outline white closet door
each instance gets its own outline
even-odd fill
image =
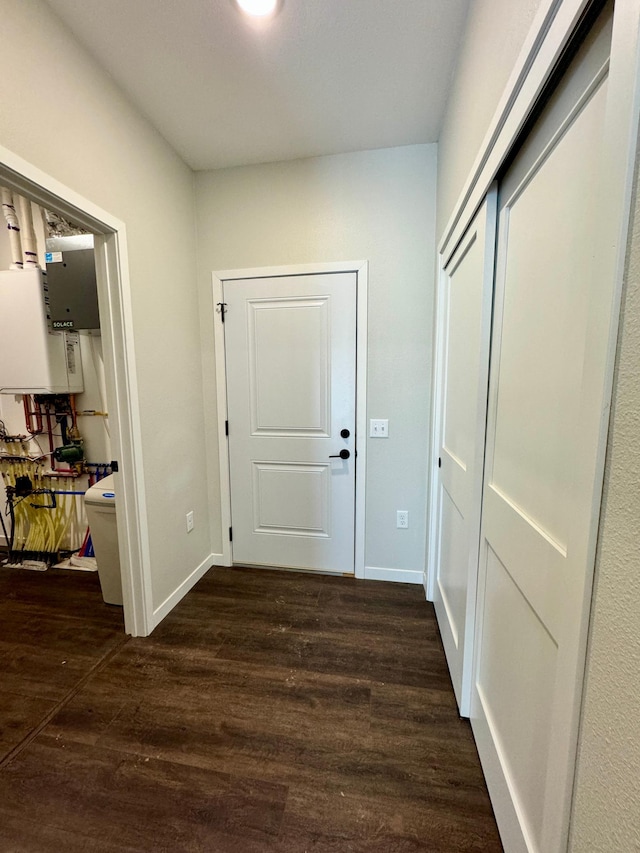
[[[606,16],[595,26],[500,186],[499,228],[478,601],[476,648],[472,695],[472,725],[506,851],[561,853],[566,844],[593,561],[599,426],[605,391],[595,366],[605,362],[610,315],[602,311],[602,289],[612,286],[591,276],[598,216],[597,190],[602,158],[601,138],[605,114],[611,20]]]
[[[458,246],[444,266],[439,292],[438,319],[440,347],[438,380],[441,405],[437,495],[436,546],[434,604],[458,706],[462,715],[469,716],[475,601],[477,580],[484,455],[491,314],[493,283],[497,193],[494,189],[488,196]]]

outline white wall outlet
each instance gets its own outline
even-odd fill
[[[370,419],[370,437],[375,438],[388,438],[388,419]]]
[[[191,511],[186,514],[186,527],[187,533],[191,532],[194,528],[194,513],[195,512]]]
[[[406,510],[397,510],[397,528],[402,529],[407,529],[409,526],[409,512]]]

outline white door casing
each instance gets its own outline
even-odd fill
[[[469,717],[482,490],[495,245],[497,189],[493,187],[455,251],[445,261],[440,280],[437,321],[439,346],[437,383],[441,409],[437,447],[438,460],[434,576],[434,604],[460,714]]]
[[[601,366],[606,363],[614,284],[593,275],[598,227],[598,196],[606,105],[610,20],[599,20],[501,184],[489,406],[471,721],[505,848],[511,853],[558,853],[566,847],[586,632],[585,606],[593,572],[593,507],[597,500],[601,412],[608,404]]]
[[[228,419],[230,435],[219,442],[220,472],[229,471],[229,479],[222,478],[223,524],[233,525],[233,542],[225,546],[225,564],[247,563],[316,570],[364,575],[364,499],[365,465],[364,439],[359,442],[356,466],[356,439],[365,435],[367,262],[343,263],[229,271],[214,273],[214,300],[227,303],[224,325],[218,312],[216,327],[216,374],[218,382],[218,420],[221,428]],[[350,459],[329,458],[347,449]],[[339,434],[346,428],[350,435],[345,438]]]

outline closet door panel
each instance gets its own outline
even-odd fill
[[[603,286],[591,273],[598,223],[597,191],[602,159],[602,132],[605,118],[610,27],[606,12],[585,42],[532,133],[501,182],[489,406],[471,720],[506,850],[534,853],[560,853],[566,844],[575,738],[575,714],[582,678],[580,644],[585,622],[584,600],[593,569],[586,557],[592,529],[594,494],[580,486],[594,465],[599,447],[582,439],[597,434],[601,409],[606,403],[598,389],[598,373],[589,368],[598,347],[605,360],[607,341],[591,320]]]
[[[436,526],[437,532],[434,603],[457,701],[462,715],[469,715],[473,629],[477,575],[485,430],[491,306],[495,237],[496,195],[495,189],[487,197],[459,245],[445,264],[441,277],[438,320],[441,345],[439,355],[440,369],[438,379],[442,401],[438,450]]]

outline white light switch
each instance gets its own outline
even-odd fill
[[[370,437],[375,438],[388,438],[388,419],[370,419]]]

